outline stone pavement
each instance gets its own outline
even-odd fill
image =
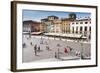
[[[63,59],[67,57],[68,58],[69,56],[71,60],[71,58],[73,59],[75,58],[77,53],[79,53],[79,56],[76,57],[79,58],[80,56],[81,51],[83,51],[84,54],[90,55],[90,47],[91,49],[90,43],[85,43],[81,44],[80,42],[69,41],[65,40],[60,40],[56,38],[56,39],[46,37],[42,37],[42,38],[41,40],[41,36],[33,36],[30,38],[29,39],[28,35],[23,35],[23,43],[25,43],[25,47],[23,47],[22,52],[22,61],[25,62],[34,62],[38,61],[36,62],[40,61],[38,62],[42,61],[40,62],[45,61],[50,61],[48,60],[53,61],[59,61],[61,60],[57,59],[59,55],[59,58],[63,58]],[[34,46],[37,45],[37,47],[40,47],[40,51],[37,51],[35,56],[35,53]],[[65,53],[64,51],[66,47],[68,50],[67,51],[69,52]],[[68,48],[70,48],[68,47],[72,48],[72,51],[69,50]],[[49,49],[47,48],[48,46],[49,48]]]

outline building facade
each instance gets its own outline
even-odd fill
[[[23,21],[23,32],[40,32],[40,27],[41,23],[39,22],[34,21],[30,20],[26,20],[28,21]]]
[[[43,31],[49,33],[47,32],[52,33],[70,33],[70,22],[71,22],[75,20],[76,20],[76,14],[72,13],[68,15],[70,16],[67,18],[58,19],[60,18],[58,17],[53,15],[51,16],[46,17],[48,18],[42,19],[41,20],[42,25],[40,26],[42,26],[42,30],[40,31]]]
[[[41,19],[41,24],[42,30],[40,31],[43,31],[47,33],[60,33],[61,31],[61,20],[58,20],[60,19],[56,16],[48,16],[47,18],[43,19]]]
[[[91,38],[91,19],[79,19],[81,20],[77,20],[70,22],[70,32],[73,34],[81,34],[86,37]]]
[[[86,19],[76,19],[76,15],[75,14],[71,14],[70,13],[69,18],[64,18],[60,19],[59,17],[53,15],[51,16],[46,17],[48,18],[41,19],[41,22],[33,21],[32,20],[28,21],[23,21],[23,31],[26,32],[36,32],[51,33],[61,33],[68,34],[66,33],[73,34],[77,34],[75,35],[80,34],[84,37],[88,37],[90,40],[91,36],[91,19],[90,18]]]
[[[70,22],[72,21],[74,21],[69,18],[60,19],[56,16],[48,16],[47,18],[43,19],[41,19],[42,27],[42,31],[48,32],[51,33],[69,33],[70,31]]]
[[[62,18],[62,23],[61,27],[62,29],[62,33],[70,33],[70,23],[74,20],[72,20],[68,18],[64,18],[63,20]]]

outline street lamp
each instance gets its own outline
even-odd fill
[[[59,47],[62,45],[58,44],[57,43],[58,49],[58,60],[59,58]]]
[[[83,35],[80,37],[81,38],[76,41],[79,42],[80,46],[81,46],[80,51],[80,58],[83,59],[83,44],[81,40]],[[78,55],[79,55],[79,54],[78,53]]]
[[[29,31],[29,38],[31,38],[31,24],[28,25],[30,25],[29,28],[30,28]]]
[[[84,43],[80,42],[81,47],[81,51],[80,54],[82,60],[83,58],[83,44]]]

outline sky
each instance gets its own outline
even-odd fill
[[[23,21],[28,20],[39,21],[40,23],[41,19],[47,18],[47,17],[52,15],[56,16],[60,18],[68,18],[68,16],[70,13],[74,13],[72,12],[68,12],[54,11],[46,11],[32,10],[23,10],[22,15]],[[91,13],[75,12],[74,12],[76,15],[78,19],[83,19],[87,17],[90,17],[91,15]]]

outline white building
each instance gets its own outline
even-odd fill
[[[91,37],[91,19],[83,19],[79,20],[75,20],[70,23],[70,33],[75,34],[81,34],[86,37],[90,39]]]

